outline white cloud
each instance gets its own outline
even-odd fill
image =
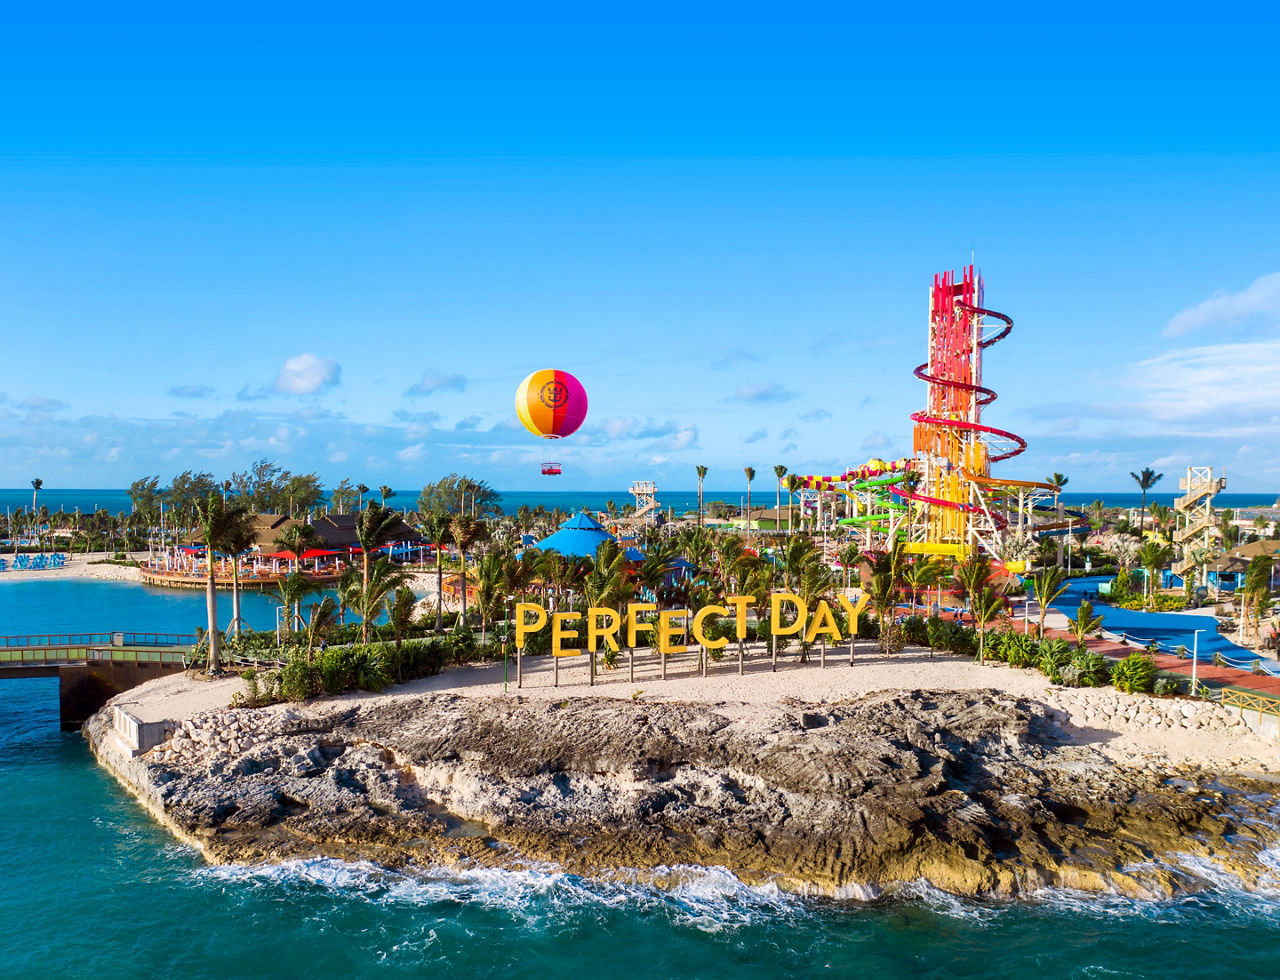
[[[425,458],[429,449],[425,443],[417,443],[412,445],[405,447],[396,452],[396,458],[403,463],[415,463],[419,462]]]
[[[777,382],[763,382],[743,386],[735,390],[733,396],[735,400],[751,402],[777,402],[789,400],[795,397],[795,393],[786,389]]]
[[[756,443],[768,437],[767,429],[762,428],[754,431],[747,436],[744,441],[745,444],[749,444]]]
[[[406,394],[415,397],[428,396],[436,392],[449,390],[464,391],[467,385],[467,379],[461,375],[447,375],[440,372],[428,370],[421,379],[407,390]]]
[[[697,443],[698,430],[695,425],[690,424],[681,427],[665,444],[668,450],[674,452],[694,447]]]
[[[755,355],[745,350],[731,350],[726,352],[712,362],[710,366],[714,369],[724,369],[743,362],[756,362],[760,359]]]
[[[19,407],[38,413],[56,412],[68,408],[67,403],[58,399],[42,396],[32,395],[19,402]]]
[[[1276,413],[1272,393],[1280,389],[1280,340],[1247,343],[1211,345],[1170,352],[1134,364],[1129,371],[1127,385],[1141,395],[1141,413],[1156,420],[1171,422],[1213,418],[1229,412],[1238,421],[1241,415],[1253,418]]]
[[[166,392],[173,397],[195,399],[208,398],[215,394],[215,390],[210,386],[205,385],[185,384],[171,387]]]
[[[274,383],[275,392],[298,396],[312,395],[336,385],[340,382],[341,368],[335,360],[308,353],[304,353],[286,360]]]
[[[811,410],[799,416],[801,421],[814,422],[830,419],[833,417],[831,412],[823,408],[819,407]]]
[[[1182,311],[1171,318],[1163,333],[1165,337],[1179,336],[1208,325],[1236,323],[1253,316],[1266,315],[1280,315],[1280,272],[1275,272],[1260,277],[1243,290],[1234,293],[1220,292],[1200,303]]]

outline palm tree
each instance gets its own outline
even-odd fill
[[[397,653],[401,651],[403,635],[409,627],[413,626],[414,611],[418,598],[410,587],[403,585],[396,589],[387,609],[388,621],[393,631]]]
[[[806,536],[791,539],[774,553],[774,557],[783,573],[785,586],[790,589],[796,587],[806,566],[819,559],[817,548],[812,539]]]
[[[1055,472],[1046,478],[1045,482],[1052,484],[1057,487],[1059,491],[1066,486],[1069,478],[1059,472]]]
[[[361,512],[356,522],[355,530],[362,552],[362,591],[368,592],[370,585],[370,553],[391,541],[399,522],[397,514],[372,501],[369,506]],[[368,643],[368,620],[362,621],[362,641]]]
[[[793,494],[800,489],[803,483],[802,479],[797,474],[791,474],[785,477],[785,486],[788,491],[789,496],[788,517],[788,533],[794,533],[793,515]]]
[[[491,619],[495,619],[504,602],[504,592],[506,557],[494,551],[482,556],[477,569],[477,605],[480,609],[482,630],[481,645],[485,645],[487,641],[487,624]]]
[[[959,583],[966,598],[972,601],[980,595],[992,573],[990,559],[987,555],[980,552],[975,552],[963,562],[956,565],[954,573],[955,580]]]
[[[704,482],[708,469],[705,465],[697,465],[695,468],[697,473],[698,481],[698,511],[699,515],[698,524],[701,528],[704,522],[703,491]]]
[[[1270,583],[1274,559],[1269,555],[1260,555],[1252,558],[1246,570],[1242,589],[1241,618],[1242,625],[1252,617],[1251,628],[1256,641],[1262,616],[1267,614],[1272,606]]]
[[[1077,609],[1075,618],[1068,621],[1069,628],[1075,639],[1078,650],[1086,650],[1086,638],[1101,629],[1103,616],[1093,616],[1093,604],[1087,600],[1083,600]]]
[[[306,660],[311,663],[313,651],[316,641],[332,627],[337,619],[338,613],[338,603],[330,596],[325,596],[320,603],[315,606],[307,623],[306,636]]]
[[[248,509],[238,503],[229,504],[215,491],[210,491],[206,499],[195,503],[195,517],[206,544],[207,564],[206,605],[209,643],[208,672],[212,675],[220,672],[219,654],[220,646],[218,628],[216,584],[214,574],[213,553],[222,546],[224,541],[249,520]]]
[[[832,594],[835,584],[830,569],[821,561],[815,560],[809,562],[802,571],[797,586],[797,593],[808,609],[813,610],[820,600],[828,599]],[[806,642],[802,633],[800,639],[800,663],[808,663],[808,653],[812,646],[812,642]],[[826,641],[824,637],[822,644],[822,664],[825,668]]]
[[[782,486],[782,482],[788,471],[785,465],[778,464],[773,467],[773,471],[776,478],[775,493],[775,531],[780,532],[780,494]]]
[[[239,570],[239,555],[252,547],[256,537],[251,524],[246,515],[246,520],[229,529],[222,543],[225,553],[229,554],[231,559],[233,586],[232,592],[233,614],[229,629],[238,636],[242,630],[243,622],[240,614],[241,604],[241,592]]]
[[[382,485],[378,489],[381,499],[381,503],[384,508],[386,507],[386,501],[395,495],[394,489],[386,485]]]
[[[388,603],[401,587],[405,587],[412,574],[410,570],[394,563],[388,557],[380,557],[369,568],[359,587],[350,590],[347,604],[356,610],[362,619],[361,627],[362,641],[368,643],[370,630],[374,622],[386,609]]]
[[[467,584],[466,551],[482,537],[484,532],[484,525],[475,518],[462,512],[450,518],[450,530],[451,536],[459,551],[460,565],[462,575],[461,592],[461,616],[458,623],[466,623]]]
[[[1044,620],[1050,604],[1062,595],[1068,587],[1066,571],[1057,565],[1042,569],[1032,580],[1032,585],[1039,609],[1038,628],[1037,635],[1043,636]]]
[[[912,612],[916,611],[918,595],[922,592],[926,593],[937,582],[941,575],[943,567],[941,562],[922,555],[917,561],[906,569],[903,576],[904,583],[910,591]]]
[[[33,489],[32,508],[32,512],[34,515],[37,511],[37,496],[39,491],[43,486],[43,480],[40,478],[31,479],[31,485]]]
[[[360,482],[355,489],[358,495],[358,509],[363,509],[363,496],[371,489],[366,485]]]
[[[987,624],[997,617],[1004,607],[1003,597],[988,587],[983,587],[980,593],[976,594],[971,601],[971,610],[975,623],[978,627],[980,636],[979,663],[983,663],[985,655],[985,631]]]
[[[895,576],[891,571],[879,571],[873,573],[871,577],[870,596],[871,602],[876,612],[880,628],[880,636],[879,643],[883,653],[888,654],[893,628],[893,616],[899,596],[899,592]]]
[[[850,542],[839,551],[838,558],[845,571],[845,588],[850,589],[852,572],[857,566],[861,557],[861,553],[857,544]]]
[[[450,515],[443,511],[432,511],[420,515],[418,526],[420,531],[433,546],[436,556],[437,584],[437,604],[435,629],[438,633],[442,628],[443,590],[443,548],[451,539],[450,525],[451,521]]]
[[[743,468],[747,479],[746,514],[746,528],[748,541],[750,541],[751,535],[751,485],[756,475],[756,471],[752,466],[748,466]]]
[[[300,572],[293,572],[280,579],[277,583],[277,591],[271,598],[280,603],[289,615],[290,630],[295,631],[305,625],[301,613],[301,603],[308,596],[321,590],[321,586]]]
[[[1094,522],[1100,524],[1106,509],[1105,502],[1100,499],[1096,499],[1087,506],[1087,511]]]
[[[1142,492],[1142,508],[1140,520],[1140,533],[1145,530],[1146,498],[1147,492],[1164,477],[1162,473],[1158,474],[1151,468],[1144,468],[1140,474],[1131,472],[1131,476],[1138,484]]]
[[[1148,597],[1148,602],[1154,603],[1154,585],[1157,574],[1171,556],[1171,549],[1155,540],[1148,540],[1138,550],[1136,557],[1139,564],[1144,570],[1146,574],[1145,590]]]

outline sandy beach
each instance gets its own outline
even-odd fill
[[[14,569],[10,555],[0,555],[9,560],[9,568],[0,573],[0,582],[21,579],[61,580],[66,579],[123,581],[141,581],[140,573],[137,567],[105,563],[113,556],[112,552],[92,552],[88,554],[72,554],[62,569]],[[145,560],[149,554],[145,551],[130,553],[128,557],[137,561]]]

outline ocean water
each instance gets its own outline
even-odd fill
[[[1151,902],[1050,892],[1029,901],[1001,903],[962,901],[919,886],[866,905],[807,900],[770,887],[748,887],[722,869],[674,868],[662,889],[625,879],[599,884],[535,865],[507,871],[424,869],[416,873],[391,872],[371,864],[312,861],[262,868],[210,867],[151,820],[117,784],[94,764],[80,735],[58,732],[56,679],[0,679],[0,784],[4,789],[5,838],[0,859],[0,976],[135,977],[141,975],[208,977],[422,976],[546,978],[563,975],[695,978],[871,976],[880,977],[1188,977],[1268,975],[1280,926],[1280,891],[1246,894],[1229,877],[1206,872],[1207,891],[1177,901]],[[128,617],[130,628],[187,629],[198,593],[165,593],[108,582],[0,584],[0,611],[7,633],[102,628],[101,618]],[[1280,852],[1272,857],[1280,889]]]
[[[500,491],[500,504],[506,514],[514,514],[520,506],[555,508],[570,512],[582,509],[602,512],[610,499],[620,508],[633,500],[624,486],[612,491],[572,490],[522,491]],[[132,510],[127,491],[120,489],[55,489],[40,490],[38,503],[53,511],[92,513],[96,509],[107,509],[114,513]],[[1068,507],[1084,507],[1096,499],[1102,499],[1107,506],[1133,508],[1141,506],[1141,493],[1128,491],[1108,492],[1065,491],[1060,497]],[[1280,497],[1280,491],[1244,493],[1223,492],[1215,498],[1215,506],[1232,508],[1271,507]],[[697,490],[665,491],[659,488],[658,499],[663,509],[672,508],[677,515],[697,510]],[[30,508],[32,496],[30,489],[0,489],[0,509]],[[744,484],[732,489],[704,489],[704,502],[719,500],[739,505],[745,500],[746,489]],[[753,485],[752,504],[772,506],[775,496],[770,480],[761,477]],[[396,490],[396,495],[388,500],[388,506],[400,509],[414,509],[420,490]],[[1147,504],[1158,502],[1171,507],[1178,492],[1149,492]]]

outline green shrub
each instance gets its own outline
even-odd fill
[[[332,647],[319,652],[314,662],[319,672],[321,686],[326,693],[335,695],[350,690],[353,685],[355,656],[353,647]]]
[[[460,665],[466,664],[472,660],[476,651],[476,639],[469,626],[463,625],[450,632],[446,637],[445,644],[451,659],[455,664]],[[550,639],[550,631],[548,626],[548,642]]]
[[[1064,685],[1075,687],[1101,687],[1108,683],[1110,676],[1110,664],[1103,655],[1091,651],[1081,650],[1074,653],[1067,664],[1058,669]]]
[[[906,616],[901,624],[900,628],[907,644],[923,646],[928,644],[928,635],[926,623],[923,617],[916,615]]]
[[[282,679],[280,670],[266,670],[249,669],[240,674],[245,684],[245,691],[234,694],[231,700],[231,707],[241,707],[256,708],[280,702],[284,697],[281,691]]]
[[[1008,634],[1005,646],[1005,660],[1011,666],[1021,668],[1031,667],[1036,664],[1039,657],[1039,644],[1033,635],[1013,632]]]
[[[1072,651],[1070,646],[1064,639],[1055,637],[1041,642],[1039,646],[1039,654],[1037,664],[1039,670],[1055,683],[1063,683],[1061,670],[1072,662]]]
[[[413,639],[404,641],[401,650],[401,675],[408,678],[417,678],[437,675],[447,663],[448,655],[443,641],[437,637],[430,639]]]
[[[1146,650],[1132,652],[1115,666],[1112,672],[1112,682],[1117,689],[1128,693],[1149,692],[1153,690],[1157,669],[1154,659]]]
[[[1180,679],[1168,676],[1161,676],[1155,680],[1153,688],[1153,693],[1157,695],[1175,695],[1180,693],[1182,689],[1182,683]]]
[[[948,624],[938,616],[930,616],[926,622],[926,640],[932,651],[939,648],[946,649],[946,643],[948,636]]]
[[[985,640],[985,657],[990,660],[1005,661],[1007,646],[1012,635],[1010,632],[1001,630],[991,630],[986,633]]]
[[[382,647],[371,647],[354,648],[352,679],[354,687],[375,693],[383,690],[392,683],[393,678],[388,659]]]
[[[317,666],[308,662],[305,650],[294,649],[289,652],[284,666],[280,669],[280,691],[285,700],[296,702],[306,700],[319,694],[324,690],[321,675]]]
[[[1150,603],[1140,595],[1131,595],[1117,603],[1121,608],[1138,611],[1148,609],[1161,612],[1181,611],[1187,607],[1186,597],[1157,594]]]
[[[953,622],[948,625],[948,631],[946,649],[955,654],[963,656],[976,656],[978,649],[978,633],[974,628]]]

